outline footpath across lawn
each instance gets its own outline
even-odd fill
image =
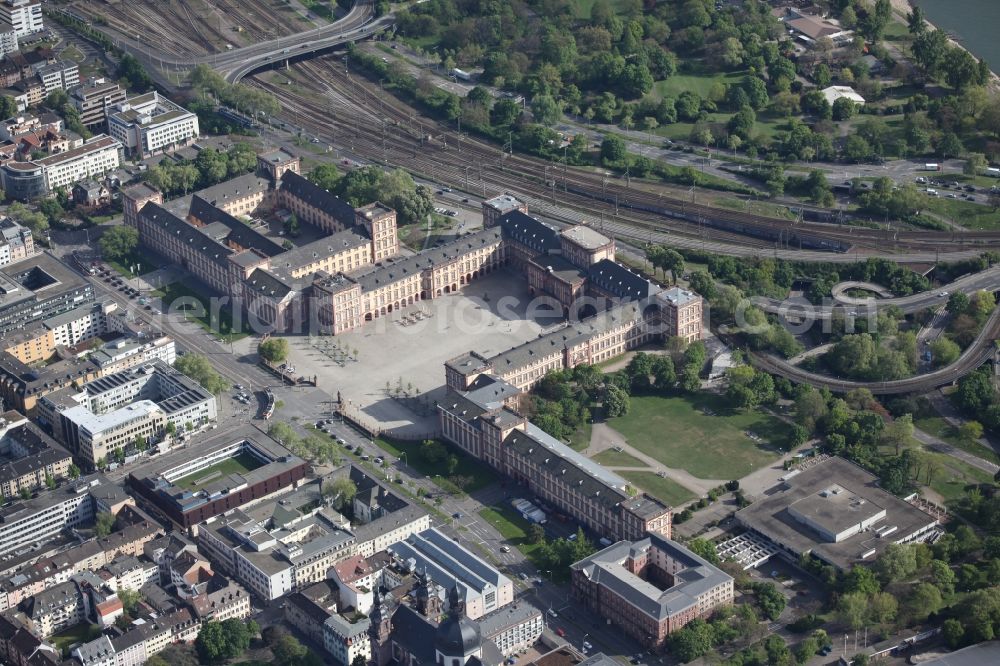
[[[746,412],[731,410],[723,397],[707,393],[700,393],[690,396],[665,397],[655,396],[631,397],[631,409],[626,416],[610,420],[608,424],[624,436],[631,446],[655,458],[668,467],[683,469],[699,478],[725,480],[738,479],[777,458],[779,452],[786,449],[789,426],[776,417],[758,411]]]
[[[695,494],[683,486],[669,478],[659,476],[653,472],[624,471],[618,473],[635,486],[673,507],[678,507],[696,498]]]

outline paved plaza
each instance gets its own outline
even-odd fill
[[[489,356],[535,338],[543,331],[562,324],[561,313],[536,300],[530,303],[525,278],[504,270],[476,281],[457,294],[415,304],[350,332],[336,336],[289,336],[290,348],[289,360],[298,375],[318,375],[318,387],[334,398],[339,392],[350,410],[358,410],[365,419],[379,422],[384,428],[417,427],[425,429],[437,427],[434,402],[443,396],[444,362],[471,349]]]

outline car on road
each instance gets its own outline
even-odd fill
[[[561,637],[565,637],[566,633],[564,629],[560,627],[556,629],[556,633]]]
[[[463,516],[463,514],[459,512],[457,512],[453,514],[452,517],[457,520],[462,518]]]
[[[505,545],[501,547],[500,550],[503,553],[509,553],[511,549],[510,548],[509,546]]]
[[[521,571],[518,575],[521,580],[524,581],[528,580],[528,577],[526,573],[522,572]]]
[[[556,618],[558,617],[558,613],[554,610],[550,608],[547,612],[550,617]]]
[[[581,644],[585,650],[589,650],[593,648],[593,646],[589,641],[585,641]]]
[[[942,291],[938,293],[939,298],[940,297],[945,297],[949,296],[949,292],[947,291]]]
[[[384,462],[384,459],[381,457],[376,457],[373,462],[380,465]]]

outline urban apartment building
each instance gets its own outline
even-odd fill
[[[133,471],[127,481],[138,499],[152,511],[186,530],[215,516],[298,486],[306,474],[308,464],[254,427],[247,425],[218,435],[201,443],[196,456],[187,450],[179,450],[160,456],[156,462]]]
[[[0,29],[6,29],[13,30],[17,39],[39,32],[43,29],[43,16],[41,4],[41,0],[3,0],[0,4]]]
[[[413,534],[427,530],[430,526],[430,516],[426,511],[371,475],[364,469],[351,465],[346,465],[335,470],[328,477],[332,479],[347,477],[354,483],[357,490],[353,503],[353,522],[350,528],[355,537],[357,554],[368,559],[384,551],[392,544],[405,540]]]
[[[73,482],[39,494],[26,500],[16,500],[0,508],[0,560],[36,543],[42,543],[68,528],[83,526],[92,522],[98,510],[96,496],[107,490],[113,490],[109,480],[100,474],[87,477],[82,477]]]
[[[572,565],[572,594],[576,600],[650,649],[662,648],[668,636],[696,618],[706,618],[718,607],[731,604],[734,597],[733,579],[729,575],[679,544],[658,534],[652,534],[640,540],[618,542]]]
[[[245,510],[235,509],[198,525],[198,541],[200,550],[264,600],[273,600],[295,590],[327,579],[329,570],[338,562],[355,553],[355,536],[345,529],[340,514],[329,507],[321,492],[320,482],[316,481]]]
[[[50,253],[41,253],[0,268],[0,336],[6,338],[9,333],[94,301],[94,287]]]
[[[43,397],[39,407],[39,419],[51,425],[54,435],[92,468],[135,442],[139,438],[152,445],[161,440],[169,424],[173,424],[175,431],[181,433],[214,423],[217,417],[216,398],[192,379],[159,360],[150,364],[104,376],[84,384],[81,389],[67,387]]]
[[[68,475],[72,457],[68,452],[27,418],[15,411],[9,411],[0,416],[0,492],[5,497],[12,498],[18,495],[22,490],[31,491],[45,487],[47,480],[60,481]]]
[[[113,138],[103,134],[92,137],[79,147],[36,160],[21,162],[7,162],[0,170],[5,191],[15,199],[26,201],[45,196],[59,188],[70,189],[76,182],[111,172],[122,165],[122,145]]]
[[[186,110],[153,90],[153,92],[131,97],[116,104],[108,114],[108,130],[111,136],[120,142],[129,154],[144,157],[189,144],[200,135],[197,115]]]
[[[9,335],[3,342],[2,351],[13,356],[22,363],[29,364],[48,361],[56,352],[58,347],[71,347],[104,334],[107,330],[107,317],[118,308],[114,302],[110,301],[106,303],[88,303],[72,310],[54,316],[44,320],[33,327],[20,330]]]
[[[106,128],[109,112],[119,103],[126,99],[126,90],[116,82],[108,81],[103,78],[93,78],[84,84],[72,90],[69,98],[78,111],[81,123],[87,127],[98,127],[102,129]]]
[[[35,252],[32,234],[30,230],[9,219],[2,219],[0,223],[0,267],[8,264],[17,262],[32,256]]]

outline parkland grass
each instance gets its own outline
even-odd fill
[[[776,417],[757,411],[732,411],[723,397],[711,394],[699,393],[694,395],[677,397],[641,396],[631,398],[631,409],[626,416],[610,420],[609,425],[625,437],[630,445],[659,461],[667,467],[684,469],[698,478],[727,480],[740,478],[777,458],[778,454],[787,447],[788,426]],[[760,441],[753,440],[748,433],[758,436]]]
[[[613,449],[607,449],[591,457],[593,461],[609,467],[637,467],[641,468],[648,467],[644,462],[624,451],[620,452]]]
[[[667,477],[661,477],[654,472],[624,471],[618,473],[640,489],[657,498],[663,502],[673,507],[678,507],[697,497],[694,493],[678,483]]]

